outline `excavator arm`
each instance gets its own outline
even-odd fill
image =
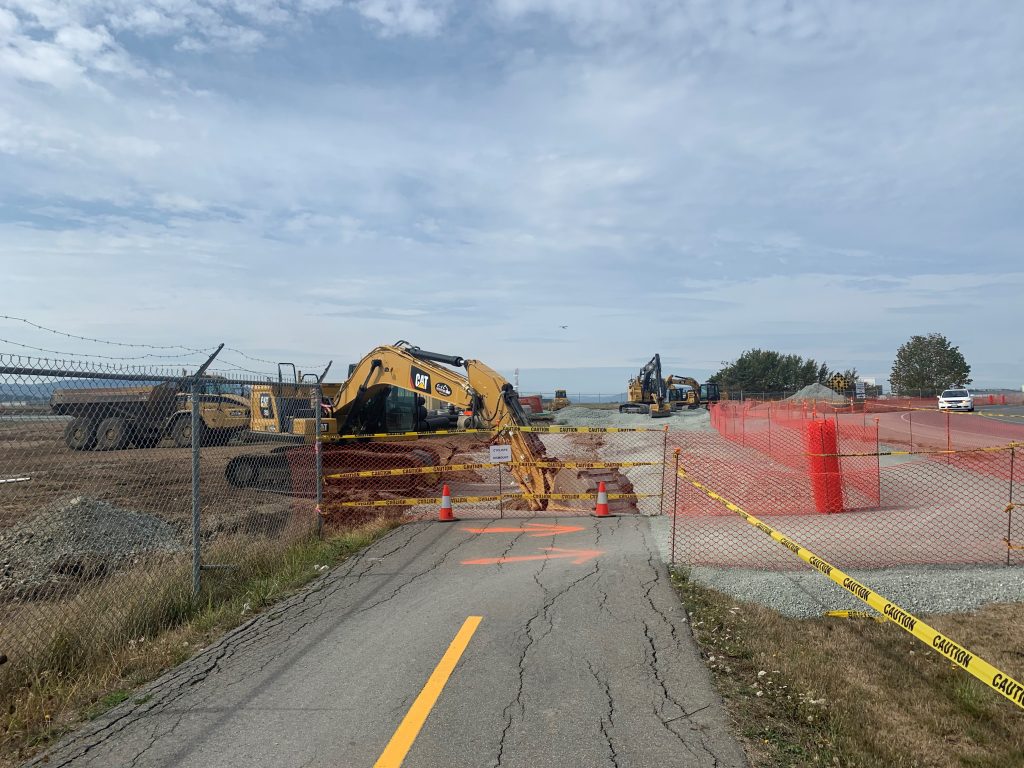
[[[520,432],[517,428],[529,425],[529,419],[510,383],[499,373],[480,361],[426,351],[399,340],[395,345],[377,347],[359,362],[332,402],[327,433],[346,435],[388,431],[386,418],[387,400],[393,388],[436,399],[472,412],[475,426],[500,430],[496,441],[512,445],[514,458],[512,472],[524,489],[534,494],[552,493],[554,475],[535,465],[544,459],[545,451],[543,444],[534,434]],[[413,431],[425,431],[432,426],[419,399],[413,402]],[[533,509],[543,509],[546,505],[543,499],[530,499]],[[462,367],[466,375],[446,366]]]

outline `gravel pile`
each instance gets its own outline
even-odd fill
[[[175,527],[153,516],[119,508],[105,501],[76,497],[49,507],[15,527],[0,532],[0,599],[18,597],[27,598],[56,591],[60,586],[98,578],[133,563],[142,555],[177,552],[183,549]]]
[[[830,388],[819,383],[813,383],[799,390],[791,396],[785,399],[789,401],[808,401],[813,400],[829,402],[839,404],[847,404],[847,398],[841,395]]]
[[[558,412],[557,425],[588,427],[661,429],[667,424],[670,431],[708,431],[712,429],[708,412],[704,409],[681,410],[668,417],[653,420],[648,414],[621,414],[616,410],[593,409],[577,407],[569,407]],[[656,441],[648,440],[610,439],[595,450],[595,460],[613,462],[659,462],[653,466],[620,468],[620,472],[627,477],[639,492],[654,493],[661,488],[663,449],[660,438]],[[637,507],[642,515],[658,515],[661,510],[661,500],[657,498],[637,499]]]
[[[589,427],[615,427],[661,429],[667,423],[670,431],[685,430],[709,431],[711,429],[709,416],[706,408],[678,411],[668,417],[653,419],[647,414],[620,413],[613,409],[596,409],[570,406],[557,412],[554,425]]]
[[[1020,602],[1024,593],[1024,568],[1000,566],[902,566],[882,569],[843,569],[847,574],[913,613],[949,613],[973,611],[988,603]],[[820,573],[802,565],[794,556],[794,571],[771,571],[762,569],[695,567],[689,569],[690,579],[742,601],[758,603],[788,617],[805,618],[820,616],[827,611],[844,609],[872,611],[869,607]],[[655,517],[652,522],[665,563],[670,563],[671,517]]]

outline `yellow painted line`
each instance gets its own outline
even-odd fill
[[[481,616],[470,616],[466,620],[448,648],[381,755],[375,763],[373,768],[399,768],[420,731],[453,671],[482,620]]]

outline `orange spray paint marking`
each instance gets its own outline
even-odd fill
[[[583,526],[571,526],[550,524],[534,523],[528,523],[521,527],[463,528],[463,530],[469,532],[478,534],[495,533],[520,533],[527,531],[531,537],[538,537],[583,531]]]
[[[583,564],[603,554],[603,551],[593,550],[587,550],[565,549],[553,547],[544,548],[548,554],[498,557],[494,558],[484,558],[462,561],[462,565],[488,565],[532,561],[554,559],[571,559],[573,564],[578,565]]]

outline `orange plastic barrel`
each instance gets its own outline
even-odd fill
[[[821,513],[838,513],[844,511],[843,500],[842,479],[838,454],[838,443],[835,423],[831,420],[819,419],[807,422],[805,434],[805,444],[808,457],[809,471],[816,512]]]

